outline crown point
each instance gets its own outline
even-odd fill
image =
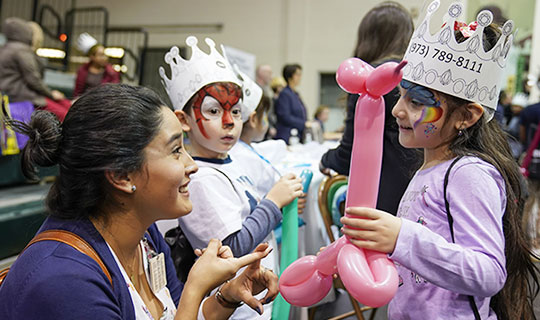
[[[186,44],[191,47],[196,46],[198,42],[197,38],[194,36],[189,36],[186,40]]]
[[[433,1],[429,6],[427,10],[428,15],[429,14],[432,14],[434,12],[439,8],[440,2],[438,1]]]
[[[506,21],[502,28],[502,32],[504,36],[507,36],[511,34],[514,28],[514,22],[511,20],[507,20],[509,21]]]
[[[486,10],[484,10],[480,12],[477,17],[477,21],[479,25],[480,26],[485,28],[491,24],[493,20],[493,15],[490,11]]]
[[[209,38],[205,38],[205,41],[207,44],[211,49],[215,48],[215,46],[216,46],[214,41],[213,40]]]
[[[462,13],[463,9],[461,4],[459,3],[454,3],[449,7],[448,12],[449,16],[455,19],[459,17]]]
[[[168,52],[167,54],[166,52],[164,59],[167,64],[172,64],[173,58],[172,54],[170,53],[172,52]]]

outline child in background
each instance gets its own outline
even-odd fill
[[[346,214],[366,219],[341,218],[346,227],[343,231],[357,247],[389,253],[396,263],[400,279],[396,295],[390,303],[388,311],[390,319],[534,319],[532,300],[538,291],[537,271],[531,259],[530,242],[521,226],[521,212],[523,203],[519,169],[511,154],[504,135],[497,122],[491,120],[497,105],[497,87],[511,42],[512,22],[508,22],[501,28],[491,25],[492,16],[489,11],[480,12],[473,28],[455,20],[463,8],[457,2],[450,6],[446,20],[440,32],[434,35],[425,32],[433,13],[440,6],[437,0],[430,5],[425,19],[414,34],[404,59],[408,61],[400,90],[401,97],[392,112],[400,128],[399,141],[406,148],[424,148],[424,162],[411,181],[400,203],[397,217],[376,209],[355,207],[347,209]],[[477,61],[474,70],[465,67],[465,61]],[[434,73],[452,77],[431,78]],[[472,46],[471,40],[480,40],[478,47]],[[426,56],[422,49],[427,50],[428,45],[431,51]],[[487,87],[494,94],[487,94]],[[454,59],[464,64],[453,63]]]
[[[244,172],[243,167],[235,162],[227,153],[236,144],[242,129],[242,114],[250,114],[253,110],[246,110],[242,102],[242,84],[228,63],[215,48],[214,41],[205,39],[211,50],[210,54],[203,53],[197,46],[197,39],[189,36],[186,42],[192,49],[192,56],[190,60],[185,60],[179,56],[179,50],[174,46],[165,57],[165,61],[171,65],[172,80],[166,76],[163,67],[160,71],[164,84],[181,123],[190,140],[192,155],[200,170],[193,175],[189,190],[193,205],[192,218],[179,218],[179,223],[193,248],[205,248],[210,238],[217,238],[230,247],[235,257],[251,251],[260,243],[268,240],[271,232],[282,219],[281,208],[302,194],[301,180],[290,174],[281,178],[268,193],[265,198],[259,201],[252,181]],[[240,308],[233,314],[232,319],[269,319],[271,315],[271,307],[265,307],[263,315],[261,310],[256,310],[262,317],[256,317],[252,310],[245,306]],[[277,258],[277,249],[276,252],[268,257],[262,262],[263,266],[272,268],[275,264],[272,258]],[[260,301],[265,304],[271,301]]]

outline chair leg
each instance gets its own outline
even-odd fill
[[[317,311],[317,306],[315,306],[308,309],[308,320],[314,320],[316,311]]]
[[[374,320],[376,313],[378,309],[379,308],[373,308],[370,316],[369,320]]]
[[[351,303],[354,309],[356,315],[358,319],[359,320],[365,320],[363,316],[361,308],[356,300],[349,294],[348,294],[351,301]]]

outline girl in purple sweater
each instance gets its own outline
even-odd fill
[[[392,112],[399,126],[399,142],[407,148],[423,148],[424,162],[411,181],[399,205],[397,217],[377,209],[355,207],[347,209],[347,214],[365,219],[341,218],[345,227],[343,231],[357,247],[388,253],[396,264],[399,276],[399,288],[388,309],[389,319],[534,319],[532,300],[538,291],[536,268],[531,260],[530,243],[521,224],[523,194],[520,171],[512,156],[504,135],[496,121],[491,121],[496,107],[497,94],[491,94],[497,87],[511,41],[512,21],[508,22],[501,28],[490,25],[493,16],[487,10],[478,14],[477,21],[469,25],[455,21],[461,9],[459,4],[450,5],[446,19],[440,32],[432,36],[426,27],[439,3],[435,1],[430,5],[425,19],[414,33],[404,59],[409,62],[400,87],[401,97]]]

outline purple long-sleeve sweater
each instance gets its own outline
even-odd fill
[[[505,183],[499,172],[491,165],[475,157],[465,157],[457,162],[450,172],[447,195],[454,224],[455,243],[452,242],[445,206],[443,190],[444,175],[452,161],[448,161],[427,169],[418,171],[410,183],[399,205],[398,216],[402,218],[402,225],[394,251],[391,257],[396,263],[400,279],[398,291],[389,306],[389,319],[474,319],[467,295],[473,296],[482,319],[496,319],[494,312],[489,308],[490,298],[502,289],[506,279],[505,258],[504,250],[505,245],[502,222],[506,204]]]

